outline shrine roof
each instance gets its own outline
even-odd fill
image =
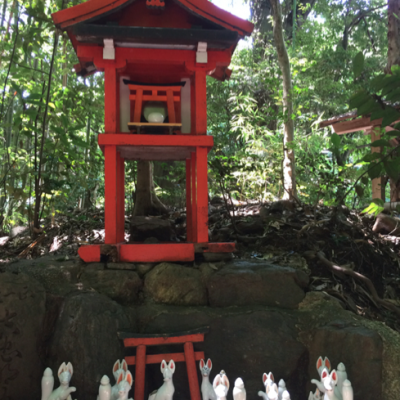
[[[88,22],[92,23],[102,18],[107,18],[112,14],[122,10],[133,3],[145,0],[88,0],[86,2],[52,14],[53,21],[57,27],[63,30],[67,30],[73,26],[84,22]],[[248,36],[253,32],[254,25],[248,21],[242,19],[233,15],[226,11],[219,8],[207,0],[172,0],[173,3],[177,4],[191,14],[221,28],[237,32],[240,37]]]

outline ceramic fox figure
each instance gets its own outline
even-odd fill
[[[236,400],[246,400],[246,391],[245,389],[243,380],[241,378],[237,378],[235,381],[233,392],[233,399]]]
[[[117,381],[117,385],[118,395],[117,400],[128,400],[128,394],[131,388],[133,383],[133,379],[131,374],[128,370],[126,373],[121,371]],[[134,400],[133,399],[129,399],[130,400]]]
[[[171,359],[167,366],[166,360],[162,360],[160,368],[163,375],[164,384],[157,390],[153,392],[149,395],[149,400],[172,400],[173,395],[175,390],[173,384],[172,377],[175,371],[175,362]]]
[[[283,398],[283,393],[288,390],[286,390],[286,384],[284,380],[282,379],[281,379],[278,384],[278,400],[282,400]]]
[[[266,386],[266,393],[262,392],[264,391],[259,391],[258,394],[261,398],[262,396],[264,400],[278,400],[279,393],[278,391],[278,387],[275,382],[270,385]]]
[[[128,370],[128,366],[125,360],[118,360],[114,363],[113,370],[113,374],[116,381],[117,381],[121,372],[122,372],[125,374]]]
[[[213,383],[213,387],[217,397],[217,400],[226,400],[226,397],[230,386],[229,381],[226,374],[224,370],[222,370],[214,379]]]
[[[201,390],[202,396],[202,400],[216,400],[217,398],[213,387],[209,379],[210,374],[212,369],[212,363],[211,359],[208,359],[206,364],[202,358],[199,363],[199,367],[201,372],[202,378]]]
[[[342,394],[343,400],[353,400],[353,389],[350,381],[346,379],[343,383],[342,390]]]
[[[344,381],[347,380],[347,374],[345,366],[341,361],[338,365],[337,370],[337,375],[338,379],[337,386],[339,392],[342,393],[342,389]]]
[[[315,392],[315,393],[310,392],[308,400],[322,400],[322,397],[318,388],[317,388]]]
[[[328,357],[325,357],[324,359],[320,356],[317,361],[316,364],[316,368],[318,372],[320,379],[319,381],[313,378],[310,382],[315,384],[321,393],[325,393],[324,385],[323,385],[321,377],[322,372],[325,367],[329,373],[331,370],[331,365],[330,361]]]
[[[262,379],[263,379],[263,383],[265,387],[267,393],[267,388],[273,384],[274,382],[274,377],[271,371],[269,374],[264,373]]]
[[[72,377],[73,373],[73,368],[71,363],[66,364],[64,361],[59,368],[58,372],[58,376],[60,381],[60,386],[53,391],[54,383],[54,379],[53,374],[50,368],[46,368],[42,380],[42,400],[72,400],[70,393],[77,391],[75,387],[69,387],[69,383]]]
[[[321,379],[324,387],[324,400],[342,400],[342,398],[335,390],[337,383],[337,374],[336,370],[331,370],[333,371],[329,374],[328,370],[325,367],[322,371],[321,375]]]
[[[107,377],[109,376],[104,375],[100,381],[99,392],[97,399],[98,400],[110,400],[111,398],[111,393],[112,389],[110,383],[110,379]]]
[[[122,373],[122,375],[124,379],[128,371],[128,367],[126,362],[127,361],[123,360],[121,362],[118,360],[114,363],[113,370],[113,374],[116,382],[113,387],[112,385],[111,394],[111,400],[117,400],[119,395],[118,392],[118,380]]]

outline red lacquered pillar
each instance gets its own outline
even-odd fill
[[[187,242],[192,242],[193,240],[192,214],[191,195],[192,195],[191,188],[191,159],[189,158],[190,159],[186,159],[186,220],[187,238]]]
[[[145,380],[146,355],[146,345],[138,345],[136,351],[136,362],[135,383],[135,387],[134,400],[144,400]]]

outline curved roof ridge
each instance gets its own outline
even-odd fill
[[[63,30],[74,25],[115,11],[126,6],[136,0],[89,0],[80,4],[57,12],[52,14],[53,21],[57,27]],[[237,31],[242,36],[248,36],[252,33],[254,26],[251,22],[241,19],[222,9],[207,0],[173,0],[179,3],[190,12],[198,15],[204,18],[228,29]]]

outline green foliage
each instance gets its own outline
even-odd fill
[[[236,51],[232,61],[232,78],[224,83],[208,78],[208,129],[215,139],[215,146],[209,157],[209,186],[211,194],[227,193],[239,200],[270,200],[282,197],[283,124],[286,118],[293,118],[295,125],[295,141],[292,145],[296,159],[296,176],[300,200],[313,203],[360,205],[364,207],[371,199],[370,179],[384,175],[399,176],[400,168],[396,157],[388,156],[390,140],[397,136],[397,131],[385,133],[381,140],[369,145],[369,138],[360,133],[339,136],[328,129],[319,129],[319,122],[347,111],[347,103],[360,114],[371,113],[371,119],[383,119],[384,127],[400,119],[398,109],[384,102],[396,103],[400,94],[400,69],[395,67],[392,75],[382,75],[387,49],[387,32],[385,11],[377,0],[345,2],[333,0],[322,0],[300,6],[296,30],[296,49],[290,47],[291,31],[286,18],[292,9],[292,3],[283,2],[284,19],[293,79],[293,114],[287,117],[282,110],[282,79],[271,35],[268,17],[253,15],[259,23],[250,46]],[[57,34],[50,15],[62,7],[61,1],[32,0],[28,2],[7,2],[5,20],[0,30],[0,230],[6,230],[14,224],[33,220],[36,204],[40,205],[38,212],[43,219],[55,212],[88,205],[100,206],[104,205],[103,156],[97,144],[97,133],[103,131],[104,107],[104,86],[102,73],[84,80],[76,77],[73,67],[77,59],[67,36],[60,36],[58,45],[54,46]],[[156,192],[166,204],[180,206],[184,204],[185,175],[183,163],[172,163],[167,165],[155,164]],[[126,195],[129,208],[133,206],[136,172],[135,163],[126,163]],[[370,153],[375,146],[383,147],[384,153]],[[54,68],[50,70],[54,49]],[[75,0],[67,6],[78,4],[81,0]],[[11,11],[10,28],[6,30]],[[258,1],[252,1],[254,11]]]

